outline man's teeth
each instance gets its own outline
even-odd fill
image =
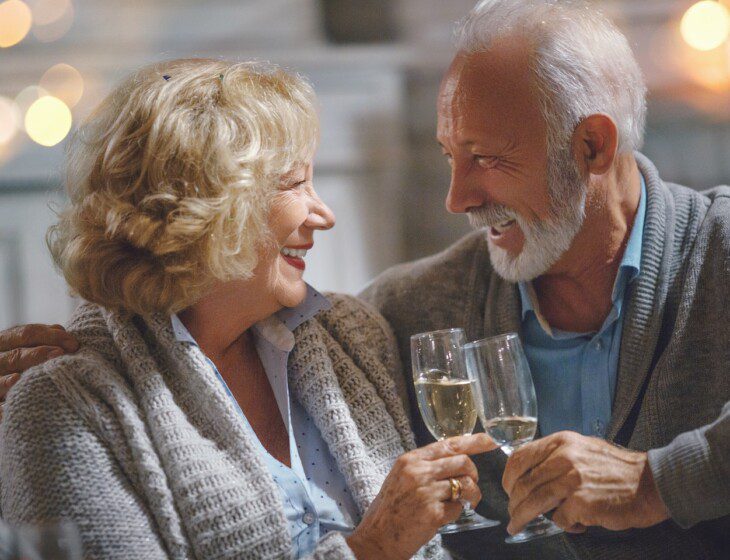
[[[307,254],[307,250],[303,249],[291,249],[285,247],[281,249],[281,254],[292,257],[300,258],[304,258]]]
[[[510,227],[515,223],[515,219],[511,219],[496,225],[492,226],[498,233],[502,233]]]

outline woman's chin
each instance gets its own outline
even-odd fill
[[[291,308],[296,307],[302,303],[305,299],[307,294],[307,288],[306,284],[302,279],[298,282],[290,284],[292,285],[282,286],[278,291],[277,298],[278,302],[282,307]]]

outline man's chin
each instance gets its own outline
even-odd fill
[[[549,268],[550,264],[541,259],[530,252],[527,246],[523,247],[522,251],[516,255],[514,255],[488,241],[491,263],[494,270],[500,277],[509,282],[526,282],[534,279],[546,272]]]

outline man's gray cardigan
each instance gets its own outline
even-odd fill
[[[594,528],[581,535],[565,535],[522,545],[504,545],[504,528],[461,534],[444,541],[457,555],[467,558],[563,558],[650,559],[729,558],[730,554],[730,407],[730,320],[730,187],[719,187],[703,193],[663,182],[653,164],[639,153],[636,157],[647,186],[647,206],[642,248],[641,275],[629,286],[629,302],[622,336],[618,377],[607,439],[634,450],[650,450],[650,464],[663,499],[673,518],[650,529],[615,532]],[[469,340],[520,329],[520,299],[516,285],[502,280],[492,269],[483,232],[474,232],[438,255],[392,268],[373,282],[361,296],[384,314],[396,332],[407,379],[410,365],[409,336],[419,332],[457,326],[465,327]],[[488,516],[507,520],[507,498],[500,483],[505,461],[503,453],[495,452],[476,457],[484,499],[478,510]],[[419,445],[431,440],[419,414],[409,382],[413,423]]]

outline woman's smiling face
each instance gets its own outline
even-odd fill
[[[311,161],[297,166],[284,177],[271,203],[269,218],[269,227],[275,244],[265,244],[254,274],[256,278],[265,278],[265,293],[277,307],[294,307],[302,302],[306,295],[306,286],[303,279],[306,252],[313,247],[315,230],[327,230],[333,227],[335,220],[334,214],[319,197],[313,188],[313,166]]]

